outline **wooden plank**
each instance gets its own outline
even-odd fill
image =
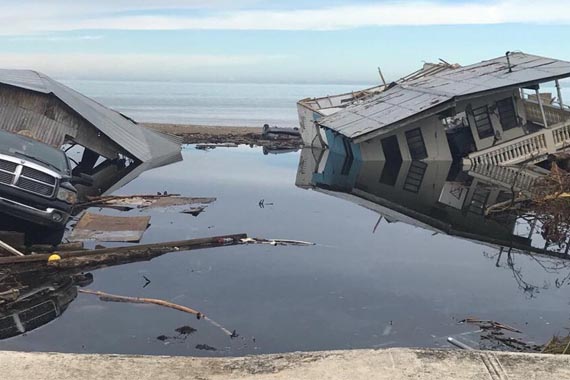
[[[247,238],[247,234],[235,234],[231,235],[226,235],[186,240],[137,245],[89,250],[85,250],[62,252],[57,253],[62,259],[110,255],[128,257],[136,255],[157,255],[170,252],[185,251],[207,248],[241,244],[241,239]],[[51,254],[38,254],[19,257],[0,257],[0,265],[34,263],[45,263],[46,265]]]
[[[76,241],[93,240],[113,242],[137,242],[141,240],[142,236],[148,227],[150,220],[150,216],[124,217],[111,216],[86,212],[81,218],[75,227],[69,238],[70,241]]]

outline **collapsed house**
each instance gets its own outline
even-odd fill
[[[23,134],[60,149],[65,147],[67,152],[74,148],[79,148],[79,156],[74,159],[74,176],[83,173],[91,175],[95,181],[95,185],[90,189],[83,189],[91,195],[98,195],[110,192],[127,183],[145,170],[165,165],[181,159],[181,139],[145,128],[123,114],[110,109],[39,72],[28,70],[5,70],[0,70],[0,129]]]
[[[563,61],[517,52],[467,66],[444,64],[428,64],[421,70],[390,84],[354,93],[315,99],[305,99],[297,102],[302,136],[306,146],[322,148],[362,161],[373,160],[401,161],[412,160],[444,160],[461,159],[468,167],[483,164],[507,165],[530,161],[537,162],[545,159],[547,155],[562,149],[570,142],[570,110],[563,104],[559,80],[570,76],[570,62]],[[557,91],[557,99],[539,92],[541,84],[552,82]]]

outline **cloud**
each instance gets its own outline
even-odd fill
[[[44,34],[42,35],[35,35],[21,36],[10,38],[11,41],[29,41],[52,42],[80,41],[93,41],[100,40],[105,37],[101,35],[79,35],[75,36],[63,35],[58,35]]]
[[[169,1],[167,5],[155,0],[144,0],[134,3],[122,0],[116,1],[108,0],[70,3],[59,0],[47,3],[34,1],[35,7],[20,7],[0,5],[0,35],[80,30],[179,30],[190,29],[261,30],[332,30],[361,27],[407,25],[451,25],[517,23],[570,23],[570,5],[567,0],[502,0],[482,2],[463,2],[459,3],[430,1],[397,1],[369,4],[340,5],[332,7],[289,9],[271,9],[255,8],[244,9],[248,5],[255,4],[255,1]],[[200,17],[193,10],[199,10]]]
[[[52,54],[48,53],[30,54],[9,53],[0,55],[0,68],[29,69],[36,70],[57,78],[85,78],[137,80],[141,79],[156,80],[174,78],[196,80],[202,78],[210,80],[221,79],[225,80],[230,79],[227,74],[232,70],[250,66],[281,61],[287,57],[279,55],[176,55],[126,54],[117,55],[111,54]]]

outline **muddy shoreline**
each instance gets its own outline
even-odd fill
[[[162,132],[182,137],[185,144],[242,144],[259,146],[276,149],[293,149],[302,147],[302,140],[298,138],[268,139],[262,135],[262,128],[237,126],[207,126],[201,125],[179,124],[142,123],[143,126]]]

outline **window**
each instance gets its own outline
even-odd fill
[[[497,101],[497,106],[500,120],[503,131],[509,130],[518,126],[518,122],[514,104],[514,101],[512,97],[510,97],[502,100]]]
[[[422,161],[412,161],[410,166],[403,186],[404,190],[414,193],[418,193],[421,187],[427,168],[428,164]]]
[[[426,148],[422,134],[420,128],[415,128],[417,129],[410,130],[405,133],[406,138],[408,146],[412,160],[419,160],[427,158],[428,156]]]
[[[486,105],[478,108],[473,109],[473,117],[475,125],[479,138],[482,139],[494,136],[494,132],[489,115],[488,105]]]

